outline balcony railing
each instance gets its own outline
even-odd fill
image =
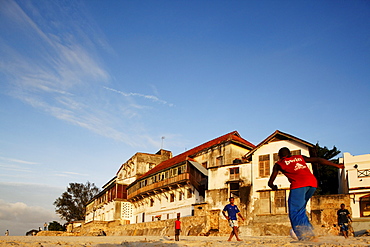
[[[358,177],[370,177],[370,169],[365,169],[367,170],[360,170],[356,171],[358,172]]]
[[[186,180],[190,180],[190,174],[188,173],[184,173],[179,175],[160,181],[154,183],[138,189],[138,190],[132,192],[127,196],[129,200],[130,199],[142,193],[152,191],[169,185],[172,184],[178,183],[178,182]]]

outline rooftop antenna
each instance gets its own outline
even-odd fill
[[[163,144],[165,137],[163,136],[162,135],[161,140],[162,138],[161,149],[163,149]]]

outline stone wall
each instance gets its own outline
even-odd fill
[[[336,195],[327,195],[313,196],[311,199],[311,222],[315,228],[319,235],[328,235],[326,234],[336,235],[338,234],[337,219],[337,212],[340,208],[340,204],[344,203],[347,209],[351,212],[350,203],[350,198],[348,194],[340,194]]]
[[[168,220],[164,220],[124,225],[117,224],[117,222],[94,222],[88,223],[82,226],[80,230],[80,235],[87,236],[98,236],[103,230],[107,236],[174,236],[174,231],[175,219],[170,219]],[[202,235],[206,235],[209,230],[209,221],[207,221],[206,216],[193,216],[189,217],[184,217],[180,219],[182,223],[181,224],[182,230],[181,234],[186,236],[190,235],[195,236]]]
[[[97,236],[103,231],[109,236],[174,236],[174,225],[175,219],[164,220],[125,225],[124,222],[116,221],[109,222],[97,221],[84,224],[81,227],[72,229],[72,233],[81,235],[92,236]],[[182,226],[182,235],[186,235],[198,236],[202,235],[225,236],[229,234],[231,230],[227,222],[222,215],[220,209],[213,209],[209,203],[194,204],[194,216],[184,217],[181,218]],[[350,201],[349,195],[325,195],[323,196],[313,196],[311,200],[311,211],[310,218],[315,230],[318,235],[338,235],[336,211],[340,208],[341,203],[348,205]],[[288,214],[270,215],[258,215],[243,206],[247,200],[245,199],[239,204],[243,215],[247,218],[252,217],[252,219],[245,222],[240,221],[240,236],[259,236],[274,235],[287,236],[291,228]],[[225,193],[218,193],[219,200]],[[351,212],[349,205],[348,210]]]
[[[54,231],[39,231],[37,234],[37,236],[78,236],[81,234],[72,232]]]
[[[340,194],[338,195],[327,195],[313,196],[311,199],[311,211],[308,217],[309,217],[317,235],[338,235],[337,216],[337,211],[340,207],[341,202],[347,205],[347,209],[351,212],[349,195]],[[288,235],[291,228],[291,225],[287,214],[258,215],[255,211],[250,212],[253,219],[246,225],[240,227],[241,231],[241,236],[251,236]]]
[[[253,221],[250,221],[249,224],[243,225],[240,226],[241,235],[242,237],[249,236],[285,236],[289,235],[289,233],[291,226],[289,220],[288,215],[260,215],[254,217]]]

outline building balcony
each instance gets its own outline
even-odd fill
[[[138,189],[134,191],[129,193],[127,197],[129,201],[130,200],[139,195],[147,193],[153,193],[157,190],[160,190],[169,189],[174,185],[181,183],[186,183],[186,182],[191,180],[190,175],[189,173],[185,173],[160,181],[154,183]]]

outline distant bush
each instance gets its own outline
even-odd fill
[[[66,229],[66,227],[62,225],[58,222],[56,221],[52,221],[54,222],[50,222],[48,228],[49,231],[65,231]]]

